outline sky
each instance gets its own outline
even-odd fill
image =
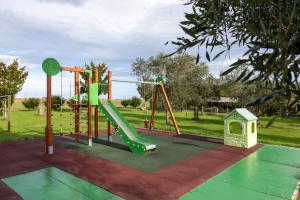
[[[169,45],[164,45],[167,41],[174,40],[178,37],[184,35],[178,24],[184,19],[184,12],[188,12],[192,7],[183,5],[184,1],[180,0],[116,0],[110,1],[100,0],[0,0],[0,59],[6,63],[10,63],[13,59],[17,58],[30,74],[21,90],[16,97],[42,97],[46,95],[46,78],[41,66],[42,61],[48,57],[56,58],[64,66],[81,66],[92,61],[96,63],[106,63],[108,67],[112,71],[114,79],[136,80],[131,75],[131,65],[137,57],[147,58],[162,52],[170,53],[175,50],[175,46]],[[113,99],[123,99],[138,95],[135,84],[113,83]],[[240,56],[239,51],[235,51],[230,57],[223,57],[216,61],[208,63],[210,71],[213,75],[218,76],[220,72],[225,69]],[[62,76],[62,96],[69,97],[73,90],[73,75],[65,71]],[[61,95],[61,75],[56,75],[53,79],[53,94]]]

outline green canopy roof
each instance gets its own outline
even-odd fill
[[[237,108],[235,109],[228,114],[225,118],[226,119],[232,115],[232,114],[237,112],[240,115],[246,120],[248,121],[257,120],[257,117],[248,110],[245,108]]]

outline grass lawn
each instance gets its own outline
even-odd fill
[[[44,136],[45,120],[45,116],[38,116],[35,111],[26,110],[22,106],[20,102],[16,102],[13,106],[12,113],[12,132],[8,134],[6,131],[6,120],[2,117],[0,117],[0,142],[28,139],[42,137]],[[259,142],[266,143],[284,145],[289,146],[300,147],[300,118],[278,119],[270,128],[265,128],[266,123],[268,122],[269,118],[262,118],[260,121],[260,126],[258,129],[258,138]],[[199,121],[191,120],[194,113],[190,111],[188,112],[180,112],[174,113],[180,129],[182,133],[189,133],[206,136],[219,138],[223,138],[223,122],[224,114],[217,114],[201,116]],[[62,132],[69,132],[73,130],[73,119],[72,112],[67,110],[62,113],[55,111],[53,113],[54,134],[59,134],[62,127]],[[120,108],[120,110],[125,116],[130,123],[136,127],[142,127],[145,119],[144,112],[138,109],[128,108]],[[155,123],[157,129],[170,131],[174,131],[171,121],[167,124],[165,122],[165,112],[160,112],[156,114]],[[99,128],[106,128],[107,124],[104,119],[104,116],[100,112],[99,119]],[[83,123],[88,119],[84,113],[81,117]],[[88,129],[85,123],[81,125],[83,131]],[[147,110],[148,120],[150,116],[150,111]],[[81,112],[86,112],[86,109]]]

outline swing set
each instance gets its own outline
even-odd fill
[[[146,96],[145,87],[146,84],[153,85],[154,87],[152,94],[152,108],[150,122],[148,121],[147,116],[147,110],[145,105],[144,114],[145,119],[144,124],[145,128],[149,128],[150,131],[154,128],[155,124],[154,120],[157,107],[157,102],[159,94],[161,93],[164,99],[167,108],[173,123],[173,125],[177,134],[180,134],[180,132],[170,103],[166,92],[164,87],[165,81],[162,76],[158,76],[155,81],[156,82],[141,81],[121,80],[112,79],[113,82],[123,82],[127,83],[144,84],[144,90],[143,88],[144,98],[144,103],[146,106],[146,102],[145,97]]]
[[[74,73],[74,95],[71,99],[76,102],[71,104],[74,111],[74,129],[75,141],[79,142],[81,132],[80,129],[80,112],[82,105],[82,101],[80,93],[80,75],[84,74],[88,75],[87,84],[86,106],[87,110],[87,131],[88,145],[92,147],[92,126],[93,110],[94,112],[94,138],[98,139],[99,135],[98,114],[98,109],[100,109],[106,117],[108,122],[107,131],[108,141],[112,143],[112,128],[115,128],[116,131],[127,145],[132,152],[140,154],[156,149],[156,145],[154,141],[148,139],[141,136],[128,122],[125,118],[111,102],[112,96],[112,82],[123,82],[132,83],[149,84],[154,85],[151,119],[149,127],[151,131],[154,127],[154,120],[157,104],[157,100],[159,93],[162,93],[172,120],[175,129],[177,134],[180,134],[173,112],[164,87],[164,81],[162,77],[158,77],[155,82],[118,80],[112,78],[112,72],[108,70],[107,77],[107,83],[98,83],[98,69],[91,70],[77,66],[73,67],[69,67],[61,66],[58,61],[53,58],[48,58],[43,61],[42,67],[44,72],[47,74],[47,109],[45,133],[46,154],[53,154],[53,136],[52,113],[51,99],[52,91],[51,85],[52,81],[52,77],[63,71],[68,71]],[[99,90],[107,93],[107,99],[105,103],[101,102],[99,98]],[[62,73],[61,75],[61,98],[62,96]]]

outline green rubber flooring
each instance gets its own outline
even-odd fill
[[[106,140],[107,136],[102,134],[100,140],[94,141],[93,147],[89,147],[85,144],[81,143],[76,143],[72,140],[57,140],[56,143],[58,145],[64,147],[72,148],[80,152],[86,153],[86,154],[115,162],[131,168],[134,168],[141,171],[146,172],[152,172],[162,168],[186,159],[189,157],[197,155],[202,152],[217,148],[221,146],[220,144],[213,143],[190,139],[167,136],[164,136],[156,134],[142,134],[143,136],[153,140],[157,145],[157,149],[151,152],[148,152],[143,155],[138,155],[131,152],[128,148],[121,140],[119,136],[114,133],[113,138],[114,144],[108,145]]]
[[[222,199],[239,200],[241,199],[246,200],[284,200],[291,199],[293,193],[300,178],[300,149],[269,145],[265,145],[264,147],[239,162],[190,192],[182,196],[180,200],[190,200],[194,199],[201,200],[218,200]]]
[[[69,200],[73,199],[80,200],[96,200],[100,199],[107,200],[116,200],[121,198],[84,180],[76,177],[57,168],[53,167],[43,169],[15,176],[2,179],[2,181],[16,192],[21,197],[25,200],[51,200],[55,199],[64,200]]]

